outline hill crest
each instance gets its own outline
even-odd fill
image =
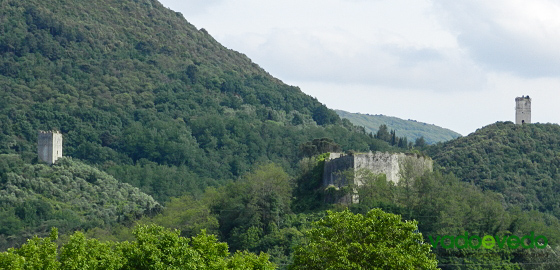
[[[427,150],[436,163],[443,172],[452,173],[460,179],[474,184],[484,189],[492,190],[503,194],[506,203],[511,206],[517,205],[527,210],[537,210],[560,217],[560,200],[554,194],[560,193],[560,126],[556,124],[531,124],[519,125],[509,122],[498,122],[481,128],[466,136],[431,147]]]
[[[424,137],[425,142],[428,144],[433,144],[450,140],[460,137],[460,134],[449,129],[444,128],[431,124],[424,123],[409,119],[406,120],[391,116],[363,114],[359,113],[352,113],[341,110],[335,110],[340,117],[347,119],[355,125],[362,126],[369,132],[376,134],[380,125],[386,125],[389,130],[394,130],[399,137],[407,137],[409,141],[413,142],[420,137]]]

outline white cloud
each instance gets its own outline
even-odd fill
[[[263,35],[253,34],[228,38],[228,43],[245,52],[255,61],[266,68],[270,72],[282,78],[299,81],[344,83],[376,85],[412,89],[423,89],[445,91],[450,90],[454,91],[480,89],[485,82],[485,78],[478,68],[460,51],[452,48],[442,49],[427,47],[400,45],[389,43],[373,43],[344,31],[334,28],[314,29],[316,30],[276,29]]]
[[[560,34],[560,3],[556,1],[536,0],[507,0],[485,1],[458,0],[454,1],[436,1],[444,20],[457,35],[459,44],[465,47],[472,56],[474,60],[482,64],[491,72],[508,72],[528,78],[545,77],[560,77]]]

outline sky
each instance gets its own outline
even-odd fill
[[[287,84],[297,86],[305,93],[316,98],[328,107],[356,113],[381,114],[433,124],[467,135],[479,128],[500,121],[515,121],[515,97],[529,95],[532,99],[532,122],[560,123],[560,77],[560,1],[552,0],[340,0],[159,0],[164,6],[182,13],[186,20],[198,28],[204,28],[222,45],[246,55],[272,75]]]

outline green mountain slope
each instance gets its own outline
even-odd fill
[[[399,137],[407,137],[409,141],[414,142],[417,138],[424,137],[427,144],[433,144],[450,140],[460,137],[460,134],[451,130],[433,125],[415,121],[413,120],[405,120],[395,117],[380,115],[374,115],[355,113],[351,113],[340,110],[335,110],[340,117],[348,120],[355,125],[362,126],[369,132],[376,134],[380,125],[386,125],[389,130],[394,130]]]
[[[17,155],[5,155],[0,155],[0,249],[4,249],[22,241],[36,234],[43,235],[47,234],[53,226],[58,227],[61,232],[67,232],[79,229],[83,230],[95,227],[102,227],[120,222],[133,220],[146,214],[158,212],[162,209],[161,205],[150,196],[127,184],[121,183],[108,174],[92,167],[68,158],[62,158],[52,166],[41,164],[32,165],[24,163]]]
[[[346,149],[363,151],[389,148],[387,144],[374,139],[347,122],[313,98],[271,76],[243,55],[219,45],[204,29],[198,30],[178,14],[151,0],[40,1],[36,0],[7,0],[0,3],[0,153],[21,155],[26,162],[35,162],[37,130],[60,129],[64,138],[64,154],[96,165],[112,174],[118,179],[132,184],[162,200],[187,192],[198,193],[209,185],[219,185],[225,181],[236,178],[251,169],[254,164],[273,161],[291,171],[300,158],[299,145],[316,138],[329,137]]]
[[[516,205],[528,210],[537,210],[554,214],[556,217],[560,217],[560,199],[557,195],[560,190],[560,126],[553,124],[540,124],[516,125],[511,122],[497,122],[497,123],[484,127],[467,136],[432,147],[429,151],[432,157],[444,172],[451,172],[461,179],[479,186],[485,189],[496,191],[502,194],[506,203],[511,206]]]

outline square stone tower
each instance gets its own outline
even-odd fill
[[[38,153],[39,159],[49,164],[53,164],[58,158],[62,157],[62,134],[57,131],[39,131],[38,136]]]
[[[516,97],[515,102],[516,100],[516,119],[515,123],[519,125],[532,123],[531,122],[531,100],[529,96],[524,96],[520,97]]]

